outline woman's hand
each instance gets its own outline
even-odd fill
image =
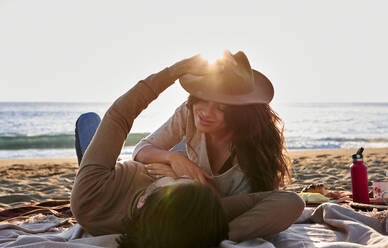
[[[209,62],[201,57],[200,55],[197,55],[190,58],[182,60],[176,63],[172,66],[171,65],[170,70],[176,78],[178,78],[185,74],[190,74],[198,76],[202,76],[207,74],[211,72],[218,71],[218,72],[223,70],[223,65],[219,63],[209,64]]]
[[[175,179],[178,178],[178,177],[171,167],[171,166],[166,164],[160,163],[153,163],[145,165],[146,170],[149,175],[155,178],[167,177],[171,177]]]
[[[176,179],[180,177],[187,177],[192,179],[204,185],[209,187],[215,194],[219,195],[218,191],[217,191],[213,185],[208,182],[208,179],[213,179],[208,173],[179,152],[170,152],[169,150],[169,155],[168,164],[162,163],[154,163],[146,164],[145,167],[149,175],[157,179],[165,176],[170,177]]]
[[[208,173],[179,152],[171,152],[169,158],[169,162],[172,169],[178,177],[189,177],[193,179],[198,182],[208,186],[210,185],[208,181],[207,180],[213,178]]]

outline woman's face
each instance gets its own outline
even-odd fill
[[[195,125],[198,131],[211,134],[214,133],[221,133],[227,130],[227,127],[224,118],[224,113],[226,106],[225,104],[216,103],[209,101],[201,100],[194,104],[193,105],[193,109],[194,119]]]

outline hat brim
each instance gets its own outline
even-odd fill
[[[179,81],[182,87],[189,93],[194,96],[204,100],[216,102],[225,104],[234,105],[245,105],[263,103],[269,103],[273,99],[274,93],[274,89],[272,84],[268,78],[264,75],[256,70],[252,70],[254,81],[254,85],[253,89],[249,92],[245,94],[223,94],[217,91],[216,87],[209,87],[212,83],[206,80],[205,81],[203,76],[197,76],[189,74],[186,74],[179,78]]]

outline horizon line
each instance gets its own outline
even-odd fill
[[[376,104],[388,104],[388,101],[357,101],[359,102],[353,101],[280,101],[275,103],[276,104],[288,104],[293,103],[291,104],[317,103],[324,104],[343,103],[347,103],[349,104],[354,103],[361,104],[359,103]],[[63,103],[84,104],[111,104],[115,101],[107,102],[109,101],[4,101],[0,100],[0,103]]]

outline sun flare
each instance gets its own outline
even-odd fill
[[[207,60],[209,64],[211,64],[215,63],[218,59],[222,58],[222,53],[218,51],[214,51],[215,50],[211,51],[207,51],[203,52],[200,54],[203,59]]]

